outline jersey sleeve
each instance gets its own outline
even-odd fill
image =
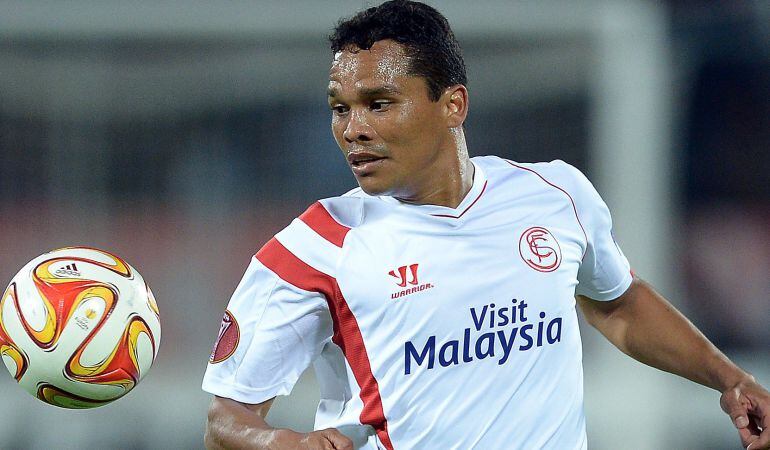
[[[628,261],[616,242],[612,233],[612,221],[610,211],[590,181],[577,169],[565,163],[558,161],[567,168],[570,187],[569,191],[574,201],[580,223],[586,234],[587,240],[585,252],[578,274],[578,283],[575,293],[595,300],[606,301],[616,299],[627,290],[633,279]]]
[[[215,395],[250,404],[260,403],[276,396],[289,394],[301,374],[320,353],[325,341],[333,334],[326,301],[321,293],[301,289],[285,281],[255,256],[252,260],[229,302],[203,381],[203,390]],[[273,246],[275,242],[271,241],[263,249]]]
[[[333,336],[335,328],[329,306],[339,291],[335,276],[344,240],[351,227],[340,222],[360,216],[360,200],[353,199],[316,202],[257,252],[229,302],[203,381],[203,389],[215,395],[253,404],[263,402],[276,396],[289,394],[301,374],[321,353],[324,346]]]

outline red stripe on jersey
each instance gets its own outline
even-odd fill
[[[565,194],[569,199],[572,205],[574,213],[576,217],[578,223],[583,233],[586,240],[586,249],[581,257],[583,259],[587,250],[588,242],[587,234],[580,220],[575,203],[573,199],[569,193],[564,189],[550,182],[537,172],[533,170],[516,164],[508,160],[503,160],[511,165],[520,169],[528,171],[538,176],[542,180],[549,185],[559,190]]]
[[[298,258],[281,244],[277,239],[273,238],[254,255],[259,261],[285,281],[303,290],[320,293],[326,296],[333,322],[333,342],[340,347],[348,362],[359,386],[363,407],[360,417],[360,423],[372,426],[386,449],[393,450],[393,446],[388,433],[388,425],[385,417],[377,380],[373,374],[361,332],[356,319],[343,296],[335,278],[317,270]]]
[[[488,181],[485,181],[485,182],[479,194],[476,199],[474,199],[472,203],[464,210],[457,216],[450,215],[444,214],[433,214],[433,216],[440,217],[453,218],[457,219],[461,217],[480,199],[484,192],[487,186]]]
[[[317,233],[325,239],[338,247],[342,247],[344,239],[350,228],[343,225],[337,222],[320,202],[317,202],[312,205],[303,213],[298,218],[306,224]]]
[[[359,396],[363,402],[363,407],[360,416],[360,423],[370,425],[375,429],[380,440],[387,450],[393,450],[393,446],[389,436],[387,420],[384,415],[382,402],[379,391],[378,383],[372,372],[369,359],[357,321],[335,282],[337,295],[334,301],[329,302],[330,310],[335,326],[335,333],[331,340],[341,348],[350,366],[360,388]]]
[[[321,272],[302,261],[282,245],[276,238],[272,238],[257,252],[255,256],[262,264],[273,272],[286,282],[303,290],[322,293],[328,298],[334,295],[334,286],[337,284],[333,277]]]

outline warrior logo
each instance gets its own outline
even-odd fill
[[[553,235],[546,229],[542,227],[531,227],[521,235],[519,245],[520,254],[523,260],[532,268],[541,272],[550,272],[555,270],[559,267],[562,258],[559,244]]]
[[[220,326],[220,330],[209,360],[212,365],[223,361],[232,355],[237,347],[239,340],[239,328],[236,320],[230,311],[226,310]]]
[[[411,280],[407,282],[407,266],[401,266],[397,269],[398,273],[392,269],[389,273],[389,275],[399,280],[398,286],[402,287],[406,287],[407,283],[414,285],[418,285],[417,272],[418,264],[412,264],[408,266],[411,273]]]
[[[394,299],[407,296],[434,287],[431,283],[427,283],[419,284],[417,271],[420,264],[415,263],[407,266],[401,266],[396,270],[391,270],[388,274],[398,280],[396,283],[400,288],[407,288],[396,292],[391,293],[391,298]]]

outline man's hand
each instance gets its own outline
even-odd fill
[[[264,420],[272,404],[273,399],[257,404],[246,404],[230,399],[215,396],[209,408],[207,425],[204,441],[206,448],[210,450],[354,450],[353,442],[337,430],[332,428],[306,433],[302,433],[291,430],[272,427]]]
[[[743,446],[750,450],[770,450],[770,393],[756,382],[752,377],[723,392],[720,401],[721,407],[730,417],[738,430]]]
[[[352,441],[337,430],[333,428],[325,429],[304,434],[299,442],[298,449],[306,450],[355,450]]]

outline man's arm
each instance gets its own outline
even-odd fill
[[[292,430],[273,428],[264,420],[272,404],[273,399],[255,405],[242,403],[230,399],[214,396],[208,411],[208,420],[204,440],[206,448],[210,450],[238,450],[242,449],[287,450],[301,449],[324,450],[353,450],[353,444],[349,439],[333,428],[307,433],[299,433]]]
[[[647,283],[635,278],[628,290],[616,300],[605,302],[595,301],[583,296],[577,296],[578,303],[588,322],[598,330],[620,350],[639,361],[665,371],[676,374],[717,390],[723,394],[720,401],[723,410],[729,415],[738,429],[743,444],[752,450],[770,449],[770,394],[755,381],[753,377],[734,364],[720,351],[687,319]]]

